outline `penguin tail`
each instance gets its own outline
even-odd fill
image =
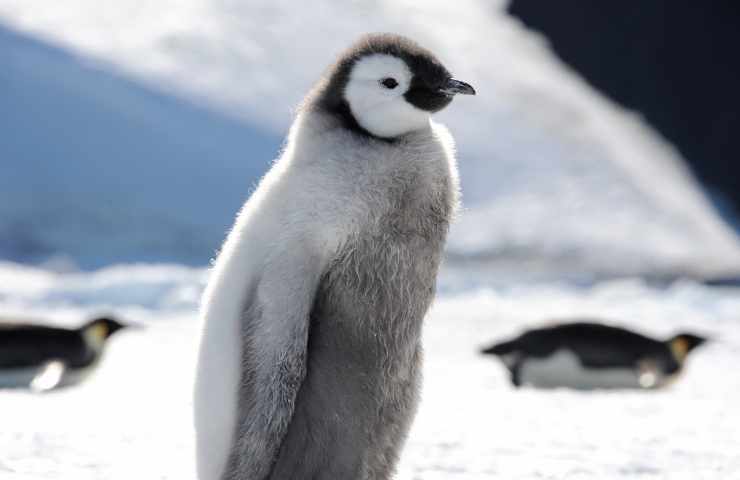
[[[495,355],[500,357],[508,355],[514,353],[518,350],[518,346],[517,342],[512,340],[513,341],[509,341],[495,344],[487,348],[481,349],[480,353],[487,355]]]

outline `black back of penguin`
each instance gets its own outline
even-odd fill
[[[525,357],[546,358],[562,348],[574,353],[585,367],[599,368],[616,367],[630,367],[646,356],[655,357],[671,356],[670,351],[665,343],[628,330],[604,324],[588,322],[575,322],[527,331],[508,345]]]
[[[121,323],[106,317],[102,317],[87,323],[78,329],[67,329],[40,325],[24,324],[0,324],[0,369],[8,369],[34,367],[40,366],[49,361],[54,360],[62,361],[69,369],[82,368],[92,363],[100,352],[100,347],[111,334],[123,327]],[[101,345],[95,345],[91,343],[91,337],[85,335],[85,331],[91,328],[101,328],[99,340]]]

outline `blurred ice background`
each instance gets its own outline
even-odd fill
[[[42,0],[4,0],[0,5],[4,86],[2,127],[7,139],[0,147],[5,173],[0,181],[3,237],[0,253],[7,258],[36,262],[60,255],[87,269],[118,261],[174,261],[203,266],[218,246],[236,209],[275,156],[291,119],[292,110],[330,61],[363,31],[395,31],[407,34],[437,52],[456,74],[481,87],[477,99],[453,106],[441,115],[456,136],[467,211],[452,233],[450,254],[487,261],[538,260],[543,268],[609,274],[717,275],[740,270],[740,252],[736,236],[719,220],[674,150],[635,114],[624,111],[588,87],[553,56],[543,40],[500,12],[505,2],[381,2],[377,3],[320,1],[301,7],[290,1],[265,2],[205,1],[171,2],[123,1],[95,2],[74,0],[55,7]]]
[[[206,269],[240,206],[279,150],[296,104],[333,58],[362,32],[391,31],[408,35],[437,53],[455,74],[475,86],[479,96],[454,102],[440,117],[457,139],[465,208],[451,235],[438,299],[427,326],[427,373],[424,400],[401,466],[401,478],[729,478],[740,473],[739,417],[730,411],[740,399],[738,379],[715,367],[740,361],[739,300],[734,290],[704,287],[703,280],[740,277],[738,233],[722,221],[676,150],[638,116],[605,98],[554,56],[546,41],[506,14],[504,1],[242,2],[231,0],[66,0],[0,0],[0,271],[0,315],[37,316],[59,324],[79,323],[85,314],[113,310],[151,325],[146,334],[124,334],[93,381],[80,389],[38,398],[0,391],[0,477],[5,478],[193,478],[189,387],[195,343],[197,299],[208,275]],[[689,327],[722,339],[703,353],[677,389],[656,395],[511,392],[498,365],[474,357],[477,346],[548,318],[585,314],[604,316],[658,336]]]

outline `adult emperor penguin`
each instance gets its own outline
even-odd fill
[[[512,383],[516,386],[527,385],[542,388],[566,387],[577,389],[642,388],[657,388],[665,386],[681,372],[688,355],[693,349],[706,341],[703,337],[688,333],[678,334],[665,341],[656,340],[625,329],[600,323],[583,321],[530,330],[512,340],[499,343],[483,350],[482,353],[498,356],[510,371]]]
[[[434,295],[438,267],[448,228],[458,202],[458,182],[451,136],[444,127],[431,121],[430,116],[448,105],[456,94],[475,94],[471,86],[455,79],[432,53],[402,36],[377,34],[362,38],[339,58],[307,96],[293,123],[283,153],[243,207],[215,263],[202,303],[203,328],[197,372],[195,403],[198,475],[201,480],[390,479],[415,410],[420,379],[421,323]]]
[[[0,322],[0,388],[29,388],[40,391],[76,384],[84,380],[96,367],[101,357],[106,343],[110,336],[125,326],[113,318],[102,317],[90,321],[77,329],[70,329],[15,322]]]

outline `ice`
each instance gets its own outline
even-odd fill
[[[137,123],[112,122],[124,140],[108,150],[92,144],[92,165],[110,158],[114,178],[79,175],[79,185],[45,199],[39,196],[50,187],[39,188],[32,202],[19,193],[5,201],[35,208],[11,210],[12,220],[0,218],[14,235],[57,253],[108,255],[114,261],[129,261],[146,254],[149,261],[165,260],[204,264],[216,248],[239,204],[274,156],[299,101],[335,55],[365,31],[392,31],[411,36],[438,54],[456,76],[475,85],[479,95],[459,99],[440,116],[457,138],[466,208],[452,232],[449,251],[453,257],[500,265],[518,259],[535,259],[542,272],[594,272],[599,275],[711,276],[736,275],[740,270],[740,251],[735,233],[721,221],[685,167],[679,153],[635,114],[621,109],[593,90],[555,57],[544,40],[504,13],[505,2],[469,1],[384,1],[371,5],[324,0],[302,4],[290,1],[250,2],[192,0],[151,2],[139,0],[97,3],[92,9],[88,1],[3,0],[0,4],[0,20],[12,28],[68,49],[80,56],[78,63],[139,80],[153,89],[144,96],[135,88],[78,69],[70,73],[49,55],[31,55],[18,45],[8,53],[12,75],[20,75],[16,87],[31,100],[56,84],[41,88],[28,81],[29,70],[45,78],[60,78],[69,89],[84,84],[83,94],[105,105],[104,116],[121,111],[190,145],[195,138],[205,142],[217,132],[241,128],[251,136],[248,145],[227,134],[221,139],[227,150],[213,145],[194,156],[195,146],[145,158],[137,141],[154,142]],[[172,100],[163,91],[244,120],[243,127],[223,121],[217,130],[207,125],[218,120],[193,111],[167,107]],[[47,170],[66,174],[59,159],[43,157],[40,167],[9,154],[14,169],[30,169],[32,178]],[[32,137],[44,123],[76,113],[62,108],[49,110],[45,122],[18,132],[31,145],[44,145],[46,139]],[[119,166],[145,163],[147,173]],[[60,198],[70,199],[71,208],[58,212]],[[182,156],[182,170],[172,163],[174,154]],[[185,118],[179,131],[166,125]],[[95,208],[105,197],[108,214]],[[153,192],[167,192],[154,202]],[[132,228],[122,230],[119,218]]]

